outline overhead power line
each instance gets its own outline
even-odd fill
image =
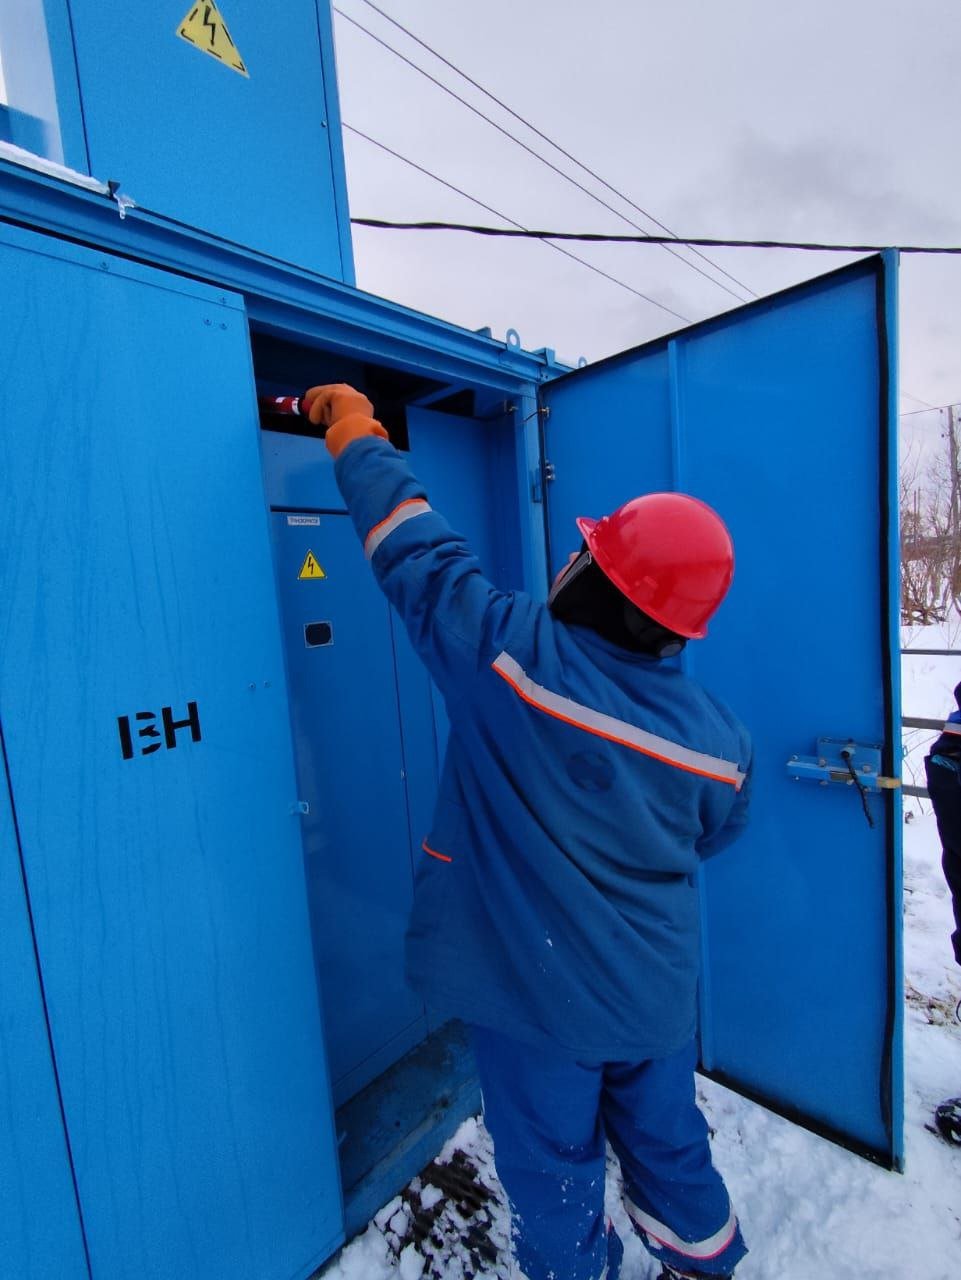
[[[502,212],[480,200],[376,139],[345,122],[342,127],[405,164],[488,212],[502,219],[516,229],[516,234],[527,236],[526,228]],[[530,238],[540,239],[547,247],[555,250],[598,275],[674,317],[691,324],[690,317],[685,316],[654,298],[566,249],[535,236]],[[350,219],[359,225],[381,225],[361,219]]]
[[[557,175],[627,224],[642,232],[642,227],[603,198],[548,159],[419,65],[353,17],[335,5],[334,12],[393,54],[411,68],[521,148]],[[694,263],[668,247],[676,242],[674,237],[665,237],[664,246],[680,261],[740,302],[744,301],[741,295]],[[747,286],[741,285],[750,293]]]
[[[457,74],[499,107],[612,193],[669,235],[674,235],[670,228],[540,129],[400,22],[370,0],[362,0],[366,5]],[[695,254],[752,296],[757,297],[757,293],[746,284],[699,250],[693,249]],[[696,268],[694,264],[675,253],[687,265]]]
[[[940,408],[934,405],[902,387],[900,393],[915,401],[919,404],[924,406],[928,410]]]
[[[941,412],[952,409],[961,408],[961,401],[956,403],[937,406],[930,406],[926,408],[899,414],[901,418],[933,412]],[[910,393],[906,392],[913,399],[919,399]]]
[[[665,236],[646,234],[632,235],[528,229],[511,229],[437,221],[400,222],[377,219],[351,218],[352,223],[384,229],[401,230],[456,231],[485,236],[491,236],[600,243],[625,243],[659,245],[670,244],[724,248],[784,249],[823,252],[876,253],[892,248],[906,254],[961,255],[961,246],[935,246],[856,244],[770,240],[729,239],[701,237]]]

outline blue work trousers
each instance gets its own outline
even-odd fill
[[[473,1027],[473,1041],[483,1095],[485,1123],[493,1138],[496,1170],[510,1202],[516,1262],[528,1280],[615,1280],[622,1250],[619,1241],[607,1234],[604,1209],[606,1139],[621,1162],[625,1210],[652,1256],[680,1272],[706,1276],[728,1276],[747,1251],[723,1181],[712,1164],[706,1122],[695,1102],[694,1069],[697,1057],[694,1044],[669,1057],[641,1062],[580,1063],[558,1052],[530,1047],[485,1028]]]

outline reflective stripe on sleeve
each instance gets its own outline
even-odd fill
[[[746,776],[735,763],[698,752],[587,707],[559,694],[554,693],[533,681],[510,655],[503,651],[491,666],[508,683],[523,700],[537,709],[576,727],[654,758],[672,766],[740,788]]]
[[[366,556],[370,559],[383,542],[398,528],[407,521],[411,519],[431,511],[430,504],[422,499],[412,499],[399,504],[387,517],[372,528],[365,541],[364,547]]]
[[[706,1260],[716,1257],[726,1249],[733,1239],[737,1229],[737,1220],[732,1208],[725,1226],[708,1238],[693,1242],[684,1240],[668,1227],[641,1209],[625,1195],[624,1205],[633,1222],[657,1243],[687,1257],[700,1260]]]

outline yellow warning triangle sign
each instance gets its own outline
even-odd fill
[[[326,572],[315,557],[312,551],[308,551],[298,576],[298,580],[311,579],[323,579],[327,577]]]
[[[249,74],[242,58],[232,39],[217,5],[211,1],[202,0],[193,6],[177,29],[178,36],[249,79]]]

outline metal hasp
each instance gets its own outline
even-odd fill
[[[788,775],[795,781],[812,781],[824,785],[858,786],[863,790],[874,792],[899,788],[901,780],[881,775],[882,745],[857,743],[853,740],[822,737],[817,740],[816,756],[792,756],[786,764]]]

